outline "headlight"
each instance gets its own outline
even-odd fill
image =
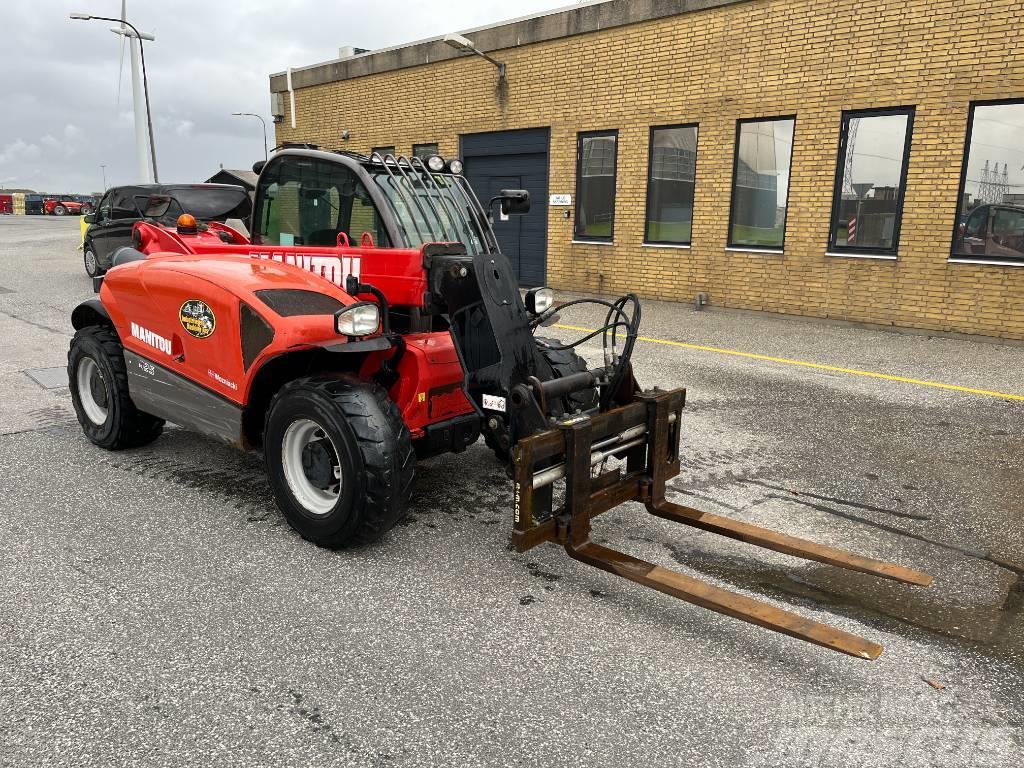
[[[443,172],[445,165],[445,161],[441,156],[435,155],[430,157],[426,161],[426,165],[431,172],[438,173]]]
[[[372,302],[359,302],[338,311],[335,315],[335,324],[336,332],[342,335],[353,337],[367,336],[376,332],[380,325],[380,317],[378,305]]]
[[[451,159],[448,163],[448,171],[452,174],[457,175],[461,175],[464,169],[464,165],[462,161],[458,159]]]
[[[528,290],[525,299],[525,306],[530,313],[536,315],[540,315],[549,310],[554,305],[554,294],[551,288],[541,287]]]

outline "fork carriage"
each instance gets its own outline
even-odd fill
[[[640,502],[651,515],[782,553],[909,584],[927,587],[933,578],[919,571],[868,558],[667,501],[666,483],[680,473],[679,449],[681,417],[687,390],[637,392],[635,402],[593,416],[577,414],[562,418],[552,429],[521,439],[514,450],[514,526],[512,542],[521,553],[547,541],[561,544],[571,558],[702,607],[853,656],[874,660],[882,653],[882,646],[851,634],[634,557],[590,541],[591,519],[627,502]],[[564,502],[557,506],[553,485],[564,481]],[[616,467],[606,468],[609,459],[618,459]]]

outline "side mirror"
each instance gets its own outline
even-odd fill
[[[523,215],[528,213],[531,208],[530,194],[528,190],[522,189],[506,189],[500,191],[496,199],[500,202],[500,208],[503,215]]]
[[[88,213],[83,216],[83,220],[84,220],[86,224],[90,225],[95,223],[97,219],[96,213]]]
[[[252,170],[255,174],[259,175],[262,171],[266,164],[266,160],[260,161],[255,162],[252,166]]]

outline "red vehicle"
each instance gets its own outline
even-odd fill
[[[86,215],[92,212],[94,208],[93,202],[89,201],[81,201],[69,196],[61,197],[45,197],[43,203],[43,214],[60,216],[71,215]]]
[[[640,391],[629,364],[640,325],[640,302],[633,294],[614,301],[589,298],[554,307],[550,290],[536,287],[522,297],[510,263],[500,251],[489,213],[496,203],[506,215],[530,209],[526,190],[502,190],[486,207],[480,204],[456,160],[360,156],[305,148],[281,151],[260,167],[249,238],[215,220],[204,225],[182,210],[175,226],[163,224],[176,202],[167,196],[150,196],[134,229],[135,247],[119,249],[106,276],[93,278],[100,296],[75,308],[68,371],[75,411],[89,441],[110,450],[150,444],[168,421],[239,446],[262,451],[274,497],[288,523],[303,537],[330,548],[376,541],[403,517],[410,499],[417,458],[464,450],[481,435],[513,476],[512,543],[521,552],[546,542],[560,543],[570,557],[690,602],[854,656],[874,659],[883,649],[877,644],[654,565],[590,540],[590,519],[628,501],[641,502],[653,515],[778,551],[912,584],[927,585],[931,576],[675,504],[666,499],[666,483],[680,472],[679,445],[685,389]],[[598,304],[608,315],[604,327],[569,345],[534,335],[565,309],[580,303]],[[574,348],[585,340],[602,337],[605,365],[590,369]]]

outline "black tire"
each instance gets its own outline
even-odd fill
[[[58,216],[62,216],[66,215],[67,211],[66,207],[62,205],[58,204],[58,205],[54,206],[54,215]]]
[[[81,215],[90,215],[93,211],[93,206],[90,204],[83,204],[81,211]]]
[[[559,340],[540,337],[535,337],[535,342],[545,358],[552,367],[557,378],[588,370],[587,362],[572,349],[561,350],[551,348],[562,344]],[[599,400],[599,391],[594,389],[575,392],[564,400],[563,407],[572,412],[579,410],[585,411],[597,407]],[[507,436],[495,434],[485,429],[484,434],[485,443],[502,463],[507,463],[510,458],[510,449]]]
[[[557,379],[571,374],[588,371],[587,361],[579,355],[572,349],[552,349],[563,344],[558,339],[535,337],[535,341],[538,345],[543,355],[554,370]],[[564,399],[564,405],[571,413],[578,410],[585,411],[597,407],[599,400],[599,391],[595,388],[575,392]]]
[[[68,372],[70,392],[77,417],[87,438],[96,445],[109,450],[139,447],[150,443],[162,433],[164,421],[137,409],[131,399],[122,345],[115,331],[108,326],[90,326],[77,331],[71,343],[68,355]],[[93,376],[89,376],[90,388],[87,392],[80,391],[79,373],[83,368],[87,369],[94,364]],[[105,412],[101,420],[88,404],[90,400]]]
[[[100,267],[97,254],[93,245],[91,242],[86,242],[83,248],[83,258],[85,270],[89,277],[96,277],[104,273],[105,270]]]
[[[290,525],[305,539],[329,549],[372,543],[380,538],[406,515],[416,468],[411,436],[396,405],[380,386],[347,376],[320,376],[297,379],[281,388],[272,399],[265,422],[264,448],[269,480],[278,505]],[[301,492],[292,488],[287,472],[301,473],[307,482],[329,496],[331,482],[323,475],[316,479],[309,474],[319,472],[325,458],[342,479],[333,506],[317,512],[300,500]],[[311,422],[323,434],[302,448],[301,467],[285,466],[286,438],[290,428],[299,430]]]

